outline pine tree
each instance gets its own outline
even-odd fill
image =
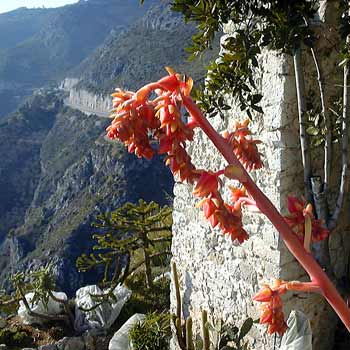
[[[152,262],[162,256],[170,255],[172,213],[171,209],[167,206],[162,207],[153,201],[148,203],[141,199],[137,204],[128,203],[108,214],[100,215],[94,225],[101,230],[101,233],[92,236],[98,242],[94,248],[95,252],[88,255],[84,254],[77,259],[77,264],[78,270],[84,272],[92,269],[100,265],[104,266],[104,283],[111,283],[114,285],[124,282],[128,276],[143,266],[145,274],[146,284],[149,289],[152,285]]]

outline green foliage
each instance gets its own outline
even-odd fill
[[[132,292],[131,297],[125,305],[115,324],[116,330],[120,327],[132,316],[136,313],[150,313],[155,312],[163,314],[169,311],[170,305],[170,283],[169,279],[165,278],[160,279],[153,283],[152,288],[147,288],[145,279],[143,273],[136,273],[129,277],[125,283],[127,288],[133,291]],[[157,271],[157,275],[159,273],[162,271]]]
[[[104,267],[104,283],[111,283],[114,285],[124,282],[128,276],[143,266],[145,269],[145,275],[148,287],[152,286],[152,277],[151,264],[153,260],[159,259],[160,256],[166,256],[170,255],[171,230],[171,210],[168,206],[161,207],[155,202],[146,203],[144,200],[140,199],[138,204],[127,203],[109,214],[105,214],[98,217],[94,225],[104,232],[100,234],[96,234],[92,237],[98,241],[94,249],[96,252],[89,255],[84,254],[77,259],[77,267],[79,271],[88,271],[101,265]]]
[[[318,108],[314,108],[310,106],[309,107],[306,113],[306,131],[310,137],[312,147],[315,148],[322,146],[324,146],[326,138],[327,133],[326,122],[322,114]],[[331,106],[329,109],[331,113],[327,116],[332,119],[332,142],[336,143],[341,139],[342,129],[342,111],[343,105],[342,98],[332,101]]]
[[[349,43],[346,39],[350,33],[350,27],[349,6],[349,2],[345,0],[341,0],[340,2],[339,0],[340,13],[342,14],[339,23],[339,30],[341,41],[341,61],[338,66],[342,66],[349,61],[350,57],[350,48]]]
[[[193,339],[194,337],[192,331],[192,321],[191,317],[186,318],[183,322],[182,317],[182,302],[180,292],[179,279],[175,262],[172,265],[173,278],[176,298],[176,314],[171,314],[171,319],[174,325],[177,342],[179,346],[182,350],[186,350],[190,349],[197,350],[207,350],[211,349],[220,350],[248,350],[248,344],[244,339],[251,329],[254,323],[254,321],[250,318],[244,321],[241,328],[227,324],[224,324],[220,319],[216,324],[212,325],[208,320],[208,316],[206,311],[202,309],[202,331],[201,338],[198,334],[196,337],[195,345]]]
[[[14,291],[11,295],[7,294],[3,291],[0,296],[0,309],[2,312],[9,313],[17,310],[19,301],[23,299],[26,293],[27,293],[33,290],[35,294],[33,300],[34,303],[39,301],[41,295],[43,298],[44,303],[48,300],[47,294],[42,288],[44,284],[38,281],[48,278],[45,276],[49,271],[46,269],[42,269],[38,271],[31,274],[26,274],[23,272],[18,272],[12,275],[10,279]],[[39,288],[36,290],[35,288]]]
[[[248,350],[248,343],[244,339],[251,329],[254,323],[254,322],[251,318],[247,318],[244,322],[240,328],[228,324],[224,324],[221,320],[214,325],[208,324],[209,329],[214,335],[214,348],[217,350]]]
[[[51,265],[30,273],[19,272],[13,275],[10,280],[11,280],[14,291],[10,296],[4,293],[0,296],[0,311],[7,313],[17,310],[19,301],[22,301],[28,312],[33,316],[54,321],[61,320],[66,322],[73,321],[73,320],[67,301],[56,298],[52,292],[55,290],[55,282],[51,272]],[[63,304],[65,308],[66,314],[55,316],[45,315],[31,311],[31,304],[34,305],[40,302],[47,308],[50,297],[54,300]],[[30,302],[27,299],[26,294],[33,291],[34,295]]]
[[[163,350],[169,348],[169,342],[171,335],[170,322],[170,318],[168,314],[151,313],[146,315],[144,322],[136,323],[130,331],[129,336],[135,350]]]
[[[147,288],[145,279],[143,274],[140,272],[134,274],[127,279],[125,283],[128,288],[133,292],[131,297],[127,304],[126,304],[125,308],[131,315],[135,313],[142,313],[155,311],[162,312],[169,310],[170,304],[170,281],[166,278],[162,278],[152,284],[151,288]]]
[[[31,345],[32,341],[31,337],[29,335],[26,331],[21,331],[19,330],[15,327],[12,327],[8,328],[0,329],[0,344],[6,344],[7,346],[16,347],[25,347]]]
[[[267,1],[221,0],[212,1],[200,0],[195,1],[187,0],[173,0],[173,9],[183,13],[186,21],[192,21],[197,24],[198,32],[193,38],[193,45],[189,50],[192,58],[198,57],[206,48],[210,48],[216,33],[221,30],[224,24],[230,22],[233,33],[223,44],[223,49],[218,59],[209,66],[208,77],[206,81],[205,88],[197,92],[194,97],[199,101],[201,107],[210,115],[219,113],[223,118],[225,110],[229,108],[223,101],[223,96],[229,94],[238,101],[242,111],[246,111],[249,117],[252,117],[252,111],[263,113],[259,103],[262,96],[256,92],[256,83],[252,78],[254,70],[259,67],[258,56],[264,46],[287,53],[292,53],[303,43],[309,46],[313,45],[314,37],[307,23],[310,18],[315,14],[317,1],[296,0],[290,1],[271,0]]]
[[[15,274],[11,277],[12,284],[15,289],[15,294],[18,299],[23,299],[25,294],[29,292],[34,292],[34,296],[32,300],[32,304],[37,304],[40,300],[46,308],[49,301],[50,295],[55,289],[55,281],[51,273],[51,265],[46,267],[38,270],[28,274],[28,273],[19,272]]]

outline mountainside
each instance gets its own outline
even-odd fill
[[[30,94],[33,89],[55,82],[64,77],[68,70],[80,63],[86,57],[99,45],[104,41],[111,31],[126,28],[136,20],[141,17],[155,0],[148,0],[144,6],[140,6],[138,0],[89,0],[55,9],[45,10],[34,10],[20,9],[0,16],[0,29],[5,28],[0,35],[4,42],[0,47],[0,102],[3,108],[0,115],[4,115],[14,108],[23,96]]]
[[[49,94],[44,96],[38,95],[34,96],[24,105],[6,119],[0,122],[0,153],[2,157],[0,169],[0,239],[4,237],[10,229],[20,225],[24,222],[25,209],[29,206],[40,177],[40,150],[44,139],[53,124],[55,115],[59,108],[60,104],[55,96]]]
[[[178,71],[191,75],[195,81],[203,78],[206,65],[213,52],[206,53],[203,58],[193,62],[187,62],[188,55],[185,50],[191,43],[191,37],[197,30],[191,25],[185,25],[181,16],[170,10],[169,1],[162,1],[161,3],[151,7],[145,15],[133,25],[123,31],[111,33],[99,48],[72,71],[72,75],[79,78],[79,82],[75,88],[95,92],[109,94],[117,86],[128,89],[138,87],[146,83],[157,79],[166,74],[164,67],[170,65]]]
[[[46,25],[56,10],[54,9],[44,9],[40,8],[34,9],[21,8],[6,13],[0,14],[0,50],[12,48],[36,34]]]
[[[71,293],[91,277],[76,273],[75,264],[76,257],[91,247],[92,222],[98,213],[113,209],[128,201],[134,202],[140,198],[157,201],[165,204],[167,195],[172,193],[172,179],[161,159],[157,158],[151,161],[139,160],[126,152],[121,144],[104,140],[104,130],[110,120],[87,115],[63,106],[57,100],[44,111],[40,111],[43,120],[32,120],[31,115],[40,115],[35,105],[47,97],[36,98],[23,109],[19,118],[16,113],[0,128],[3,132],[0,136],[1,144],[6,144],[1,151],[7,152],[8,160],[4,165],[0,185],[1,196],[4,213],[1,214],[0,221],[7,223],[6,227],[2,226],[2,234],[13,225],[17,224],[17,229],[9,233],[2,245],[0,260],[1,272],[1,280],[5,280],[10,274],[19,269],[34,269],[49,262],[55,264],[58,281],[58,286]],[[12,141],[16,142],[12,154],[8,152]],[[17,134],[12,135],[11,130],[16,130],[22,137],[16,140]],[[24,193],[17,193],[24,189],[28,190]],[[22,197],[22,201],[11,201]]]
[[[64,85],[66,92],[55,89],[40,89],[24,106],[0,123],[0,151],[7,156],[0,168],[0,193],[3,200],[0,215],[0,238],[3,242],[0,248],[0,280],[6,286],[8,277],[17,269],[35,269],[39,266],[51,262],[55,267],[59,287],[69,293],[85,283],[96,281],[98,276],[91,274],[79,274],[75,267],[75,258],[92,247],[91,235],[95,230],[90,226],[99,213],[114,209],[128,201],[135,202],[140,198],[165,204],[172,194],[173,179],[169,171],[164,165],[162,159],[156,158],[151,161],[141,160],[127,153],[123,146],[116,142],[107,141],[104,136],[106,127],[111,120],[106,118],[109,103],[108,94],[118,85],[135,90],[148,80],[154,80],[165,74],[164,66],[172,66],[182,72],[192,74],[197,81],[202,78],[207,57],[188,66],[184,49],[189,43],[195,28],[183,25],[181,17],[169,10],[168,1],[162,1],[153,7],[141,18],[127,28],[112,31],[104,42],[80,65],[65,74],[76,79],[66,79]],[[86,3],[101,4],[108,0],[91,0]],[[86,2],[80,2],[80,6],[84,14]],[[123,1],[125,8],[131,3]],[[120,0],[108,2],[120,4]],[[71,6],[68,11],[76,8]]]

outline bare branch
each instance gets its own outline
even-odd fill
[[[342,167],[340,187],[335,209],[331,218],[328,223],[328,228],[331,230],[335,228],[338,219],[343,205],[348,179],[348,123],[348,84],[349,66],[347,61],[344,66],[343,75],[343,96],[342,131]],[[347,41],[349,41],[349,37]]]
[[[74,325],[74,316],[69,306],[68,300],[62,299],[56,297],[50,289],[48,292],[48,293],[51,298],[55,301],[61,304],[63,304],[65,311],[69,319],[71,327],[72,326]]]
[[[27,300],[24,292],[21,287],[18,287],[19,292],[21,296],[21,300],[22,300],[27,311],[30,316],[48,320],[53,321],[63,321],[69,324],[69,320],[67,315],[55,315],[43,314],[32,311],[29,304]]]
[[[323,191],[327,192],[329,184],[330,178],[331,167],[332,159],[332,129],[331,120],[327,111],[325,95],[325,88],[323,76],[314,50],[311,46],[311,51],[317,73],[317,78],[319,89],[321,105],[321,114],[325,122],[326,132],[326,136],[324,148],[324,176]]]
[[[301,146],[302,160],[304,172],[304,191],[306,199],[308,203],[313,203],[313,199],[312,195],[310,179],[312,175],[310,145],[309,137],[306,131],[305,122],[305,117],[304,117],[306,109],[305,100],[305,91],[304,78],[302,70],[301,59],[301,53],[300,49],[296,49],[293,55],[293,60],[294,66],[296,87],[298,107],[299,123],[300,145]]]

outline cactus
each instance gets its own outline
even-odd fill
[[[179,282],[177,270],[175,261],[172,264],[172,268],[174,283],[176,295],[176,317],[180,319],[181,319],[181,312],[182,304],[180,292]]]
[[[175,328],[177,341],[179,346],[182,350],[195,350],[193,339],[192,319],[193,318],[189,317],[183,321],[181,316],[182,308],[182,303],[180,291],[179,280],[176,265],[173,261],[172,266],[173,279],[175,288],[176,302],[176,314],[172,314],[171,318]],[[210,350],[210,343],[209,330],[207,324],[208,318],[206,310],[202,310],[202,334],[203,342],[202,350]]]
[[[176,300],[176,313],[171,316],[176,332],[176,336],[178,343],[179,347],[183,350],[189,349],[194,350],[193,341],[192,344],[192,348],[187,346],[191,345],[188,342],[188,337],[193,334],[192,329],[192,319],[188,323],[188,319],[183,322],[181,317],[182,309],[182,302],[180,292],[179,280],[176,265],[174,261],[172,264],[172,270],[175,290]]]
[[[202,310],[202,332],[203,346],[203,350],[210,350],[210,342],[209,331],[207,323],[208,318],[207,316],[207,312],[206,310]]]
[[[186,320],[186,350],[194,350],[193,336],[192,323],[192,318],[190,317],[189,316]]]

